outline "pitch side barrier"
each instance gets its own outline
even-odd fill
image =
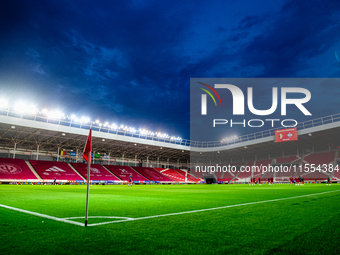
[[[340,171],[338,166],[334,167],[333,164],[325,164],[316,166],[315,164],[305,164],[304,166],[300,166],[295,164],[286,165],[288,164],[274,165],[269,165],[249,166],[243,166],[223,165],[215,164],[217,165],[201,166],[195,166],[195,172],[208,173],[228,172],[235,173],[239,172],[243,173],[244,172],[248,173],[253,172],[260,173],[261,171],[263,175],[265,172],[288,173],[296,172],[307,173],[320,172],[325,173],[329,173],[334,171],[336,172]]]

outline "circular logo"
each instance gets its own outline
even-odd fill
[[[90,168],[90,172],[93,173],[100,174],[100,171],[96,168]]]
[[[18,174],[22,172],[22,169],[17,165],[9,163],[0,163],[0,173],[7,174]]]

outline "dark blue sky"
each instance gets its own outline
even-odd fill
[[[257,1],[140,1],[51,1],[2,1],[0,12],[0,97],[7,97],[11,103],[20,98],[35,102],[39,107],[58,108],[67,114],[88,115],[92,120],[97,119],[137,127],[145,127],[154,131],[160,131],[189,139],[189,92],[190,78],[196,77],[338,77],[340,69],[340,27],[340,1],[279,1],[275,0]],[[313,114],[313,118],[340,112],[339,103],[340,87],[335,87],[322,96],[334,105],[325,106]]]

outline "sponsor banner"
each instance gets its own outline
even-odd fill
[[[75,182],[80,183],[84,183],[84,180],[78,180]]]
[[[284,142],[297,140],[297,132],[296,128],[289,128],[287,129],[275,130],[275,142]]]
[[[77,155],[77,153],[75,152],[70,152],[70,156],[72,157],[76,157]]]

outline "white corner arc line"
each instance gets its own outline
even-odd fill
[[[110,220],[110,218],[115,219],[124,219],[133,220],[134,218],[129,217],[125,217],[109,216],[88,216],[88,218],[104,218],[102,219],[107,218],[105,219],[109,218]],[[85,216],[82,216],[78,217],[74,217],[62,218],[66,220],[79,219],[85,219]]]
[[[84,226],[84,223],[80,223],[72,221],[66,219],[58,218],[56,217],[43,214],[30,211],[17,208],[5,205],[0,204],[0,208],[1,207],[24,213],[29,214],[36,216],[53,220],[62,222],[76,225],[80,226]]]
[[[194,213],[201,212],[216,210],[235,207],[264,203],[273,202],[292,199],[311,196],[318,195],[320,195],[340,191],[340,190],[333,190],[335,191],[330,191],[318,193],[304,195],[291,197],[275,199],[262,201],[246,203],[241,204],[231,205],[219,207],[203,209],[189,211],[173,213],[159,215],[149,216],[137,218],[123,220],[106,222],[90,224],[87,225],[89,226],[95,226],[109,224],[124,222],[141,220],[155,218],[171,216],[178,215]]]

